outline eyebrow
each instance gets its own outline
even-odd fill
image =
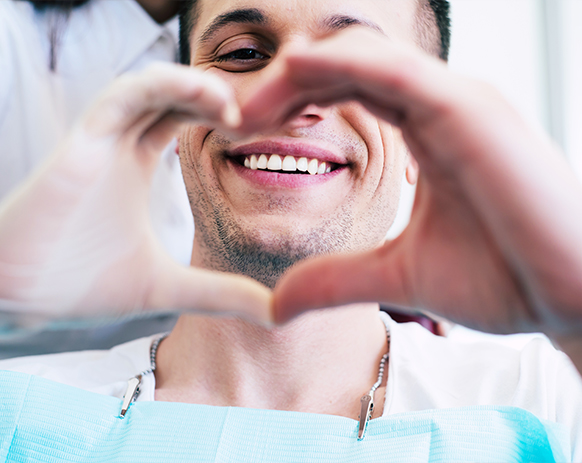
[[[199,45],[205,44],[211,41],[212,39],[222,28],[231,24],[250,24],[263,26],[268,24],[269,20],[259,9],[253,8],[247,8],[243,9],[238,9],[227,12],[216,17],[204,31],[199,40]],[[351,26],[358,25],[370,28],[384,34],[384,32],[380,26],[371,21],[346,15],[334,15],[323,20],[323,27],[334,31],[344,29]]]
[[[380,26],[373,22],[368,20],[345,15],[335,15],[326,19],[323,23],[324,27],[334,31],[344,29],[351,26],[357,25],[367,27],[377,31],[384,35],[385,35],[384,31]]]
[[[255,8],[250,8],[246,9],[236,9],[220,15],[215,18],[202,34],[199,40],[200,45],[204,44],[212,40],[213,36],[222,28],[230,24],[242,24],[265,25],[268,23],[266,16],[259,10]]]

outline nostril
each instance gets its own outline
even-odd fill
[[[285,125],[289,128],[301,128],[310,127],[323,121],[329,116],[331,109],[329,108],[323,108],[313,104],[307,106],[298,114],[290,119]]]

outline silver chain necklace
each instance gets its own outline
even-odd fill
[[[374,409],[374,402],[375,392],[382,383],[386,364],[389,360],[390,346],[390,340],[389,319],[388,315],[381,311],[380,317],[384,324],[386,329],[388,348],[388,352],[380,359],[379,370],[377,380],[373,385],[368,393],[361,397],[360,402],[360,409],[358,435],[358,440],[363,440],[368,423],[372,417]],[[170,333],[165,333],[155,338],[150,347],[150,367],[129,380],[126,392],[124,396],[120,415],[121,419],[125,416],[130,406],[137,398],[140,392],[140,385],[143,377],[156,371],[156,362],[157,352],[159,345]]]
[[[145,375],[152,374],[156,369],[156,358],[159,345],[169,334],[169,332],[160,335],[153,341],[150,347],[150,368],[143,371],[134,377],[129,379],[126,391],[123,398],[122,407],[120,413],[120,417],[123,418],[127,412],[131,404],[136,400],[140,393],[140,387],[142,379]]]
[[[378,376],[377,380],[368,393],[361,397],[360,402],[359,426],[358,431],[358,440],[363,440],[368,423],[372,417],[374,409],[374,402],[375,392],[382,383],[386,364],[388,362],[390,353],[390,341],[391,343],[389,326],[390,318],[385,312],[380,311],[379,315],[385,326],[387,339],[388,350],[380,360]]]

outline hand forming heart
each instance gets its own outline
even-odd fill
[[[296,266],[283,278],[272,296],[268,289],[246,278],[179,266],[166,256],[154,238],[147,211],[147,197],[157,155],[184,121],[203,122],[231,133],[238,124],[238,108],[227,85],[212,76],[178,66],[164,65],[139,75],[122,77],[95,105],[43,168],[2,205],[0,215],[0,304],[4,310],[28,310],[50,315],[120,313],[135,310],[166,309],[233,311],[264,319],[286,320],[305,310],[363,301],[379,301],[407,308],[430,310],[458,322],[489,331],[504,332],[540,329],[553,333],[579,332],[582,309],[582,189],[557,149],[546,138],[527,126],[497,92],[484,85],[450,73],[443,64],[417,51],[392,44],[383,36],[353,27],[308,49],[288,52],[284,66],[265,74],[264,82],[242,106],[243,123],[237,131],[244,135],[277,127],[307,104],[329,105],[346,100],[358,100],[377,116],[399,126],[422,172],[411,222],[401,237],[365,254],[322,257]]]
[[[324,257],[298,265],[280,282],[275,292],[276,319],[285,320],[304,310],[363,301],[378,301],[402,307],[428,310],[465,325],[492,332],[543,330],[552,334],[579,332],[582,310],[582,188],[558,149],[545,137],[528,126],[492,87],[449,73],[445,65],[418,52],[391,45],[385,38],[370,31],[351,30],[308,49],[289,53],[286,69],[269,78],[260,91],[242,108],[246,130],[280,122],[307,103],[328,104],[349,99],[360,101],[374,114],[398,126],[420,167],[419,186],[410,224],[399,238],[365,254]]]
[[[153,174],[161,152],[184,121],[206,122],[225,129],[238,123],[240,114],[231,91],[222,81],[190,68],[158,64],[145,73],[123,76],[97,101],[40,171],[1,205],[0,212],[0,309],[49,317],[118,315],[146,310],[190,309],[242,313],[260,320],[270,321],[271,291],[249,278],[184,267],[173,261],[162,249],[154,235],[148,211],[148,198]]]

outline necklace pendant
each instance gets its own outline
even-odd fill
[[[368,421],[371,419],[373,412],[374,404],[373,393],[371,392],[361,397],[361,407],[360,412],[359,419],[358,440],[363,440]]]
[[[122,407],[120,413],[120,418],[124,418],[130,406],[136,398],[139,393],[139,387],[141,383],[142,376],[141,374],[129,379],[127,388],[126,392],[123,398]]]

